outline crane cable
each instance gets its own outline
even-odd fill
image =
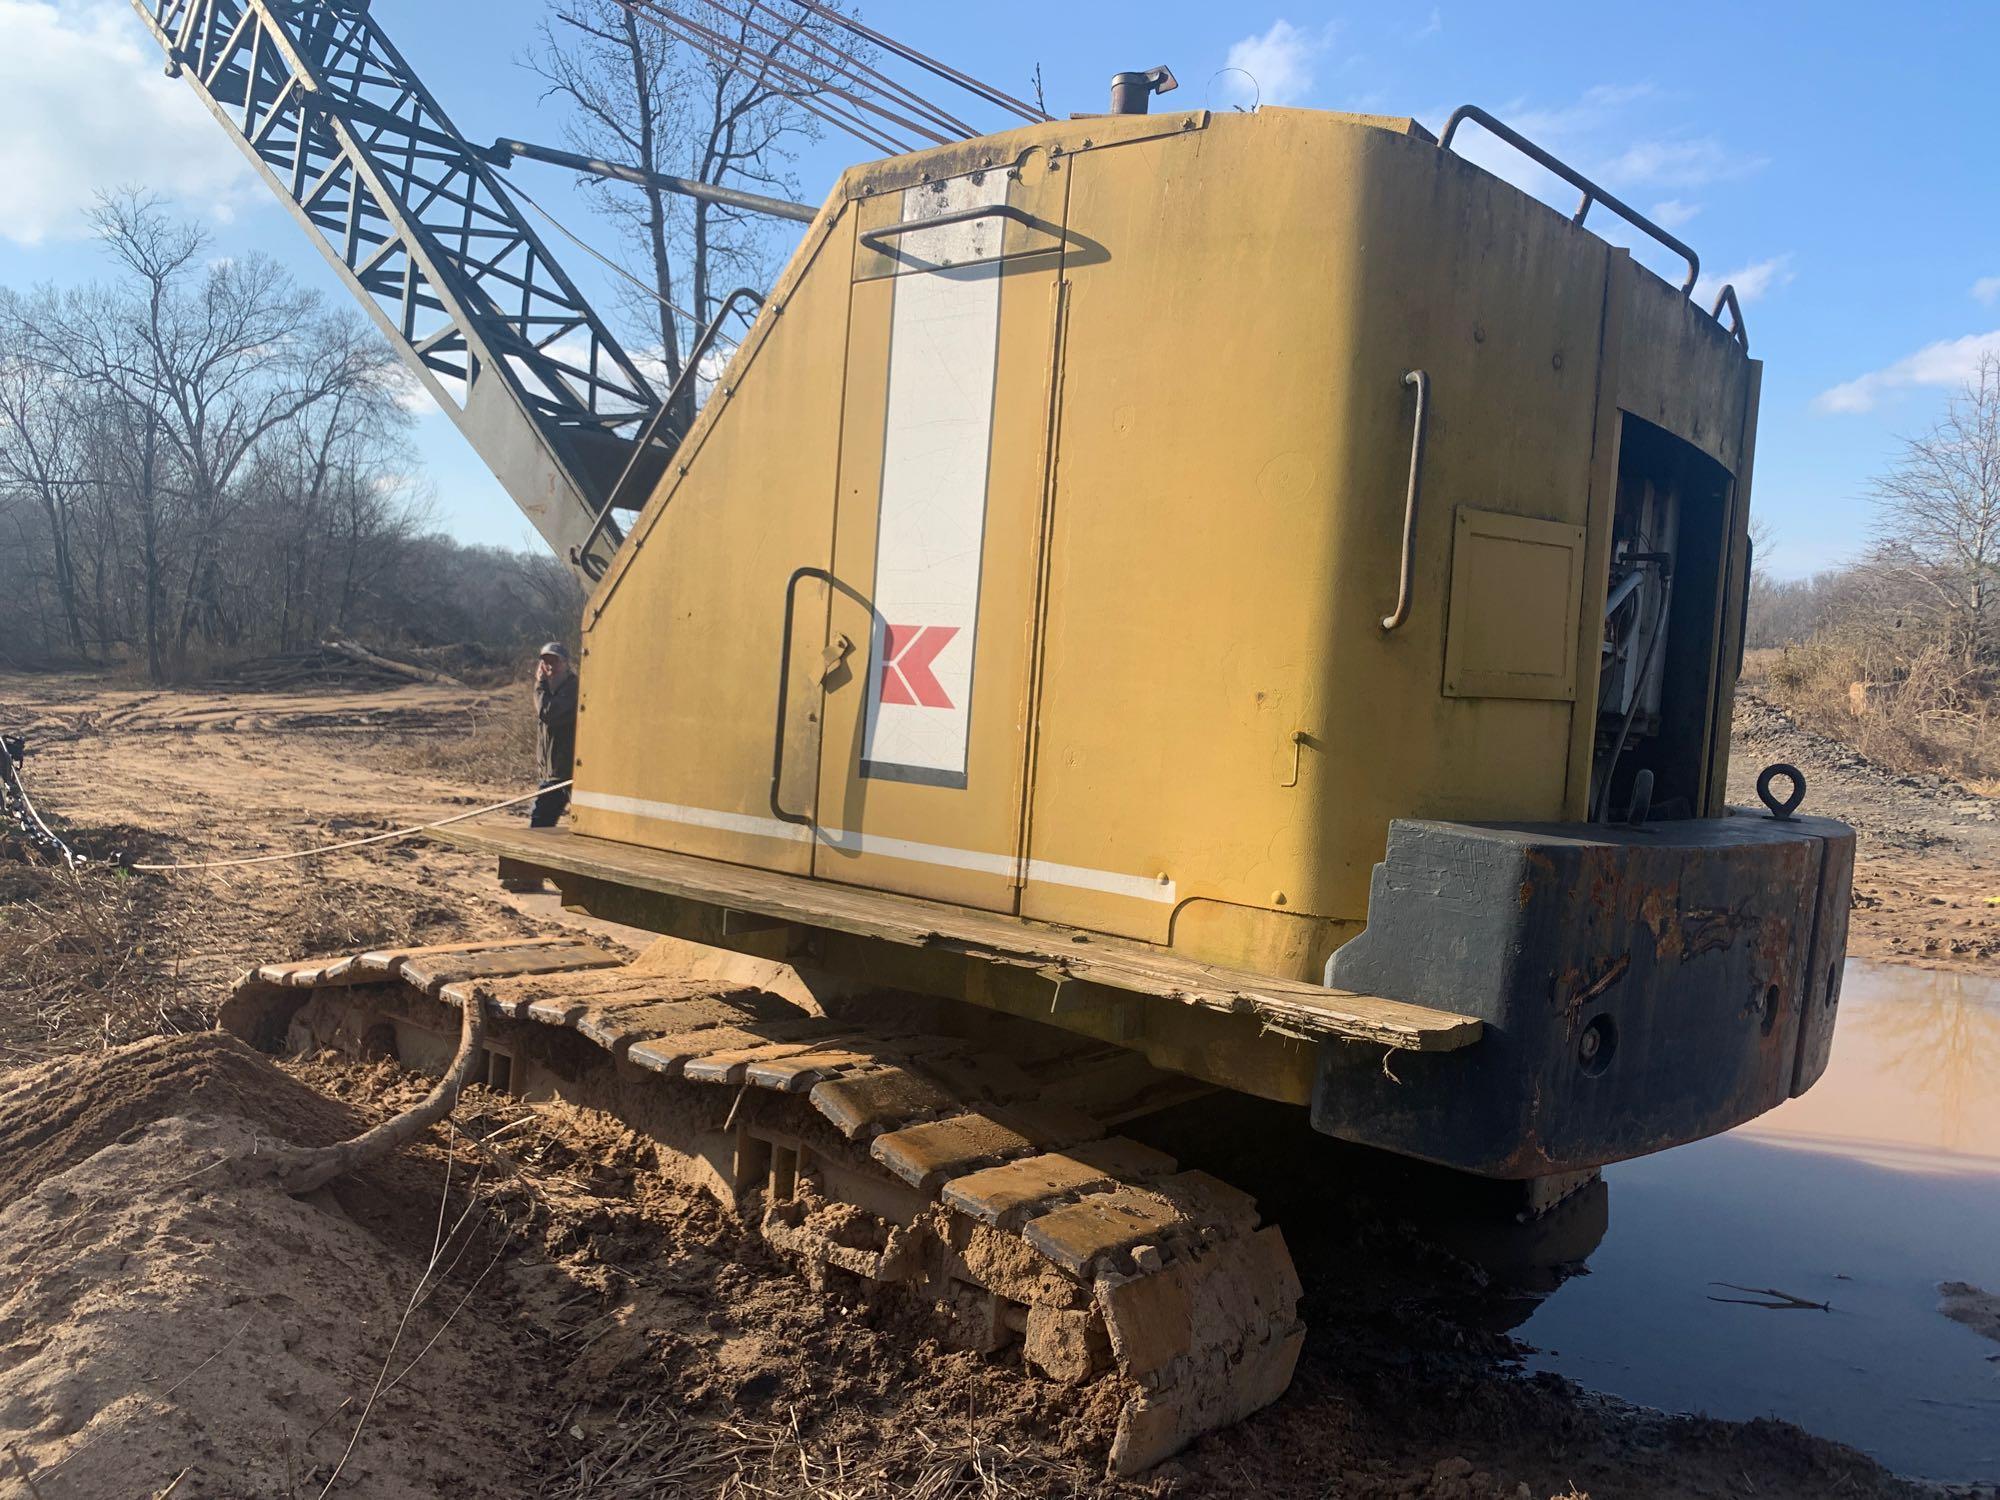
[[[562,780],[521,795],[424,824],[401,828],[367,837],[283,852],[218,860],[177,863],[133,863],[124,867],[142,872],[162,873],[238,867],[313,857],[409,837],[533,800],[547,793],[569,789],[572,780]]]
[[[879,117],[890,126],[919,135],[934,144],[948,144],[952,137],[890,108],[871,93],[844,88],[827,76],[817,76],[779,54],[788,46],[808,63],[815,59],[795,42],[780,38],[771,48],[760,47],[745,35],[732,37],[689,16],[664,0],[636,0],[648,14],[645,18],[734,69],[734,60],[722,54],[753,57],[760,63],[759,78],[768,77],[772,69],[797,81],[792,87],[776,90],[794,101],[801,99],[801,90],[838,99],[844,106]],[[719,13],[747,27],[769,32],[752,18],[737,14],[720,0],[709,0]],[[883,128],[867,121],[860,122],[878,131]]]
[[[988,102],[1009,110],[1030,123],[1042,123],[1053,119],[1045,111],[1005,93],[994,86],[956,69],[862,23],[858,17],[847,15],[817,0],[795,0],[806,10],[855,35],[883,46],[892,53]]]
[[[783,97],[807,112],[857,138],[873,149],[890,156],[910,153],[913,148],[872,123],[845,112],[830,103],[816,103],[808,93],[774,88],[773,94]],[[768,78],[771,70],[771,59],[755,76],[744,68],[744,49],[738,49],[733,56],[700,40],[699,36],[676,31],[664,16],[650,7],[650,0],[611,0],[634,18],[646,21],[691,50],[701,53],[754,85]]]
[[[917,113],[930,126],[950,131],[960,138],[970,138],[982,133],[902,82],[870,66],[856,54],[840,48],[825,36],[813,36],[801,18],[785,17],[770,0],[739,0],[745,7],[740,13],[726,0],[708,0],[711,6],[747,30],[754,30],[773,41],[770,54],[788,46],[801,56],[823,62],[829,70],[852,81],[857,88]],[[761,10],[788,27],[783,34],[759,22],[756,17]],[[805,31],[811,45],[797,39],[800,32]],[[767,50],[758,46],[760,56]]]

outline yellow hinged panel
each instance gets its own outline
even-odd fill
[[[1457,508],[1449,596],[1443,692],[1446,697],[1574,701],[1577,695],[1576,648],[1583,577],[1585,529],[1573,524],[1462,507]]]
[[[856,274],[850,307],[834,567],[839,583],[828,621],[830,651],[850,642],[843,669],[827,678],[812,873],[820,878],[1009,912],[1017,905],[1035,588],[1040,566],[1057,279],[1067,178],[1031,152],[1014,165],[920,183],[863,206]]]

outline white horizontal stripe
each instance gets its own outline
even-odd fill
[[[1177,898],[1175,882],[1170,878],[1149,878],[1068,865],[1040,859],[1029,859],[1028,874],[1030,881],[1062,885],[1171,905]]]
[[[592,791],[575,791],[572,798],[573,803],[606,811],[747,835],[774,838],[792,842],[810,841],[812,831],[808,827],[762,816],[735,814]]]
[[[577,791],[571,799],[578,805],[656,820],[799,843],[813,838],[839,854],[877,856],[1015,878],[1020,864],[1012,857],[825,827],[814,829],[770,817],[729,813],[598,792]],[[1026,863],[1029,881],[1066,886],[1170,905],[1178,899],[1175,882],[1032,859]]]

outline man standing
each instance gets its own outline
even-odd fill
[[[569,662],[568,649],[559,641],[551,641],[540,649],[536,676],[535,699],[538,727],[537,770],[543,792],[534,802],[530,827],[554,827],[569,804],[569,787],[547,790],[556,783],[566,783],[573,774],[575,734],[578,705],[578,679]]]

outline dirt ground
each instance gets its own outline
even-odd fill
[[[1017,1364],[942,1350],[899,1307],[813,1291],[717,1207],[662,1180],[644,1143],[599,1117],[472,1092],[451,1123],[399,1160],[299,1201],[209,1168],[222,1155],[327,1141],[414,1099],[427,1085],[384,1064],[274,1063],[199,1025],[245,962],[382,943],[525,934],[572,922],[549,898],[503,895],[483,862],[441,847],[396,845],[315,860],[171,877],[105,877],[139,941],[63,953],[59,1005],[1,975],[0,1083],[0,1496],[523,1496],[1063,1496],[1244,1494],[1405,1500],[1897,1496],[1941,1493],[1893,1478],[1862,1456],[1778,1422],[1726,1423],[1645,1411],[1521,1369],[1507,1314],[1481,1271],[1426,1237],[1358,1167],[1345,1192],[1279,1210],[1305,1277],[1308,1342],[1293,1389],[1274,1407],[1132,1483],[1103,1477],[1112,1412],[1098,1399],[1023,1377]],[[362,694],[145,693],[74,679],[2,677],[0,726],[29,735],[28,788],[90,848],[158,860],[246,855],[349,837],[482,805],[521,788],[471,777],[446,749],[522,709],[510,694],[420,686]],[[1938,944],[1911,956],[1968,967],[1994,962],[1992,917],[1978,885],[1997,831],[1954,792],[1873,775],[1752,703],[1741,727],[1745,762],[1794,761],[1814,783],[1808,807],[1854,819],[1864,835],[1856,950],[1890,957],[1906,923]],[[0,864],[0,923],[29,931],[60,896]]]
[[[1838,741],[1802,726],[1752,690],[1739,692],[1729,789],[1730,801],[1754,807],[1757,773],[1774,762],[1792,763],[1806,775],[1809,790],[1802,810],[1842,818],[1858,830],[1857,864],[1849,946],[1854,955],[1942,969],[1990,972],[2000,967],[2000,800],[1983,797],[1944,777],[1897,774],[1873,763]]]

